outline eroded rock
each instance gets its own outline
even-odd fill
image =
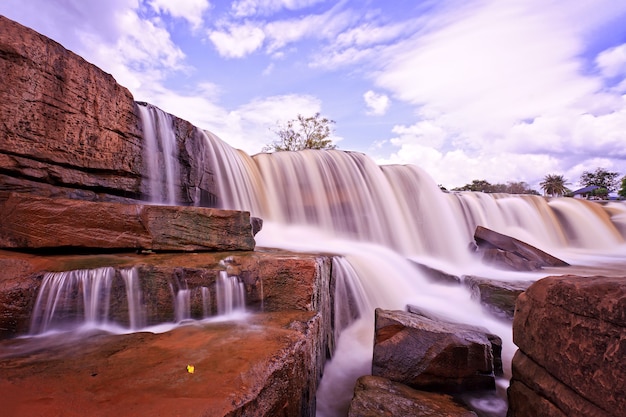
[[[121,335],[62,336],[58,338],[16,339],[0,342],[0,405],[3,415],[12,416],[62,415],[68,417],[125,415],[144,416],[244,416],[315,416],[315,388],[319,370],[314,360],[318,348],[320,324],[316,312],[285,312],[256,315],[246,321],[199,324],[180,327],[165,333],[136,333]],[[187,372],[187,365],[194,365],[194,373]]]
[[[407,416],[424,417],[476,417],[475,413],[463,407],[454,401],[449,395],[433,393],[415,390],[407,386],[381,377],[371,376],[363,376],[357,380],[353,399],[350,405],[348,416],[353,417]]]
[[[390,311],[376,309],[375,335],[372,374],[419,389],[454,393],[470,390],[495,389],[494,362],[491,343],[485,334],[464,326],[458,326],[453,323],[438,321],[404,311]]]
[[[249,212],[212,209],[197,207],[162,206],[93,202],[65,199],[54,199],[17,193],[9,193],[0,197],[0,248],[28,250],[39,249],[68,248],[119,250],[167,250],[171,251],[234,250],[251,250],[255,247]]]
[[[513,338],[521,353],[515,355],[512,365],[513,375],[509,393],[509,417],[526,417],[535,416],[538,410],[527,404],[527,399],[533,396],[542,398],[541,415],[549,417],[562,415],[621,416],[626,406],[626,366],[623,359],[626,354],[626,278],[562,276],[540,279],[519,296],[513,326]]]
[[[463,276],[463,283],[472,291],[472,297],[479,300],[484,307],[489,311],[498,317],[505,318],[512,321],[514,314],[516,301],[519,295],[529,287],[533,281],[502,281],[491,279],[472,276]]]
[[[494,231],[481,226],[477,226],[474,237],[480,251],[483,255],[483,258],[486,262],[496,264],[510,269],[522,271],[531,271],[540,269],[543,267],[553,267],[568,266],[569,264],[533,246],[514,238]]]

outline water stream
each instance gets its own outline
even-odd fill
[[[416,262],[459,276],[472,275],[503,280],[535,280],[546,276],[547,272],[527,273],[499,270],[484,264],[468,249],[476,226],[480,225],[525,241],[568,262],[581,270],[607,263],[626,264],[626,203],[601,204],[567,198],[547,199],[540,196],[472,193],[443,193],[424,171],[414,166],[378,166],[364,154],[337,150],[288,152],[249,156],[231,148],[214,135],[205,132],[204,136],[214,151],[214,169],[219,180],[221,208],[250,210],[253,215],[264,219],[263,230],[256,236],[257,246],[312,252],[336,253],[334,268],[339,274],[338,290],[352,292],[357,300],[356,306],[338,305],[343,327],[333,359],[327,364],[318,395],[318,417],[345,416],[356,377],[370,373],[373,335],[373,313],[375,308],[404,309],[407,304],[413,304],[452,320],[484,327],[503,338],[503,360],[507,376],[514,351],[510,325],[487,314],[463,286],[452,287],[431,282],[414,266]],[[499,384],[509,384],[504,378]]]

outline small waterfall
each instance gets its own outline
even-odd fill
[[[151,203],[160,204],[175,205],[179,199],[177,191],[180,179],[177,144],[173,126],[173,119],[171,115],[151,105],[138,105],[142,121],[144,137],[144,159],[146,167],[146,175],[148,179],[148,191]]]
[[[95,269],[58,272],[45,274],[37,297],[30,325],[30,334],[35,335],[58,330],[62,331],[99,329],[116,333],[149,329],[146,311],[155,307],[146,305],[141,287],[139,272],[137,268],[120,269],[117,276],[115,268],[106,267]],[[170,282],[170,290],[172,295],[173,323],[179,323],[192,319],[204,319],[216,315],[212,308],[211,291],[206,285],[188,289],[186,281],[175,275]],[[245,311],[245,285],[235,276],[228,276],[225,271],[220,271],[216,284],[217,315],[228,315]],[[168,330],[171,326],[165,325],[158,328]]]
[[[133,330],[137,330],[146,327],[146,320],[144,307],[142,297],[142,292],[140,286],[138,272],[137,268],[131,268],[129,269],[121,269],[120,273],[125,283],[126,295],[128,302],[128,309],[130,329]]]
[[[35,305],[31,322],[31,334],[39,334],[54,329],[70,329],[80,327],[96,327],[108,323],[109,317],[111,284],[116,271],[112,268],[108,267],[90,270],[81,270],[51,273],[46,273],[43,279]]]
[[[220,271],[216,284],[216,290],[217,306],[219,315],[229,315],[238,312],[244,311],[245,307],[245,289],[244,285],[237,276],[230,276],[224,271]]]

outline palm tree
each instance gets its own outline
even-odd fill
[[[545,176],[543,181],[540,184],[540,186],[544,192],[544,195],[557,196],[562,196],[567,192],[567,188],[564,186],[569,183],[564,179],[563,175],[550,174]]]

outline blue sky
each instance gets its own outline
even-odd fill
[[[626,0],[441,0],[437,1],[209,0],[1,0],[0,13],[51,38],[110,73],[139,100],[149,102],[214,133],[233,146],[253,154],[274,139],[271,129],[278,122],[318,112],[336,121],[336,143],[340,149],[364,152],[380,163],[416,164],[424,169],[438,183],[451,188],[482,178],[490,182],[525,181],[534,186],[547,174],[565,175],[575,188],[582,172],[601,167],[626,175]]]

